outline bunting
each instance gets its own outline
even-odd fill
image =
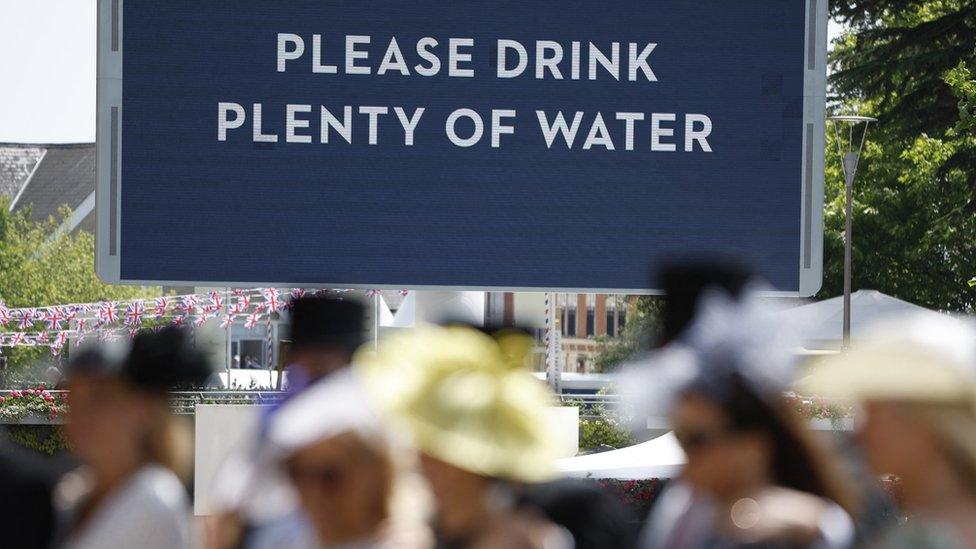
[[[0,347],[49,347],[53,355],[57,355],[70,345],[77,346],[93,335],[101,341],[110,341],[123,337],[130,337],[148,325],[156,329],[163,325],[183,326],[187,325],[202,326],[212,319],[217,319],[221,328],[226,329],[241,321],[246,329],[253,330],[263,322],[270,322],[272,314],[287,310],[293,300],[312,294],[317,296],[342,294],[353,290],[332,288],[309,290],[302,288],[290,288],[284,294],[277,288],[237,288],[227,291],[212,291],[205,294],[194,294],[122,301],[107,301],[20,308],[10,307],[0,299],[0,330],[5,328],[13,331],[0,331]],[[380,290],[365,290],[365,295],[371,297],[379,296]],[[400,290],[400,295],[406,295],[407,290]]]

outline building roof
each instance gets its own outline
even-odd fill
[[[89,231],[94,231],[93,195],[95,187],[95,160],[96,152],[94,143],[43,145],[43,155],[15,197],[11,205],[14,212],[31,207],[31,218],[35,220],[44,220],[51,216],[58,219],[58,209],[65,204],[77,213],[69,229],[80,228]]]
[[[6,196],[12,199],[18,193],[39,159],[42,155],[44,149],[38,145],[20,144],[0,144],[0,196]]]

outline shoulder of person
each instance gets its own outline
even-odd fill
[[[130,484],[132,495],[148,502],[154,502],[163,508],[184,510],[188,504],[188,496],[185,488],[177,476],[165,467],[155,465],[147,465],[135,474]]]
[[[472,545],[473,549],[487,549],[501,547],[516,549],[572,549],[574,545],[573,537],[567,530],[534,513],[519,512],[498,520],[490,528],[486,529],[486,533]]]
[[[782,487],[771,487],[757,494],[755,500],[743,499],[732,507],[732,522],[748,537],[798,543],[809,543],[816,541],[827,547],[840,547],[848,545],[853,538],[854,531],[853,522],[847,513],[834,502],[812,494]]]

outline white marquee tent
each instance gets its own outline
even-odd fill
[[[803,336],[804,346],[809,349],[838,349],[842,338],[843,314],[843,297],[841,296],[784,310],[779,313],[786,321],[799,328]],[[898,299],[875,290],[859,290],[851,294],[851,336],[853,340],[863,337],[867,327],[882,319],[891,319],[921,313],[939,314],[926,308]]]
[[[571,477],[621,479],[671,478],[677,475],[685,462],[685,456],[672,431],[649,441],[624,448],[600,453],[561,459],[558,463],[558,467],[561,472]]]

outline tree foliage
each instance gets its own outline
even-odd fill
[[[60,219],[51,218],[41,222],[32,221],[28,209],[10,212],[8,199],[0,196],[0,299],[9,307],[32,307],[122,299],[158,295],[159,289],[104,284],[94,272],[94,238],[90,233],[79,231],[75,233],[59,232],[58,227],[71,216],[70,208],[64,207],[60,212]],[[45,348],[4,348],[3,353],[11,358],[11,364],[16,367],[30,364],[51,353]],[[2,330],[13,330],[16,326],[8,326]]]
[[[832,3],[832,14],[849,27],[846,33],[836,40],[831,57],[834,72],[830,80],[834,111],[850,109],[879,118],[873,125],[855,183],[853,214],[853,288],[873,288],[931,308],[960,311],[976,309],[976,290],[966,282],[976,276],[976,141],[973,136],[973,69],[976,65],[976,3],[959,0],[843,0]],[[837,296],[842,290],[844,187],[834,134],[828,129],[825,210],[825,282],[819,297]]]
[[[598,372],[609,372],[615,370],[620,364],[640,351],[648,349],[660,328],[663,299],[658,296],[639,296],[628,303],[627,321],[619,337],[612,339],[601,339],[599,352],[595,360],[595,367]]]

